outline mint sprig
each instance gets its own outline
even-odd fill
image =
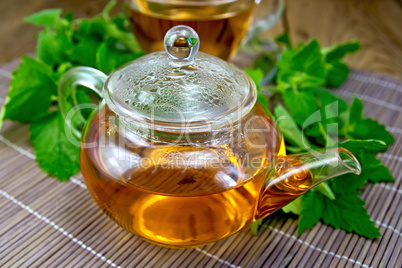
[[[298,233],[310,228],[320,220],[325,224],[364,236],[368,238],[374,238],[380,236],[379,230],[374,225],[364,207],[364,201],[359,198],[360,190],[365,183],[390,182],[394,180],[388,169],[375,157],[375,153],[385,151],[394,140],[393,136],[378,122],[364,116],[362,101],[355,97],[350,104],[325,88],[335,88],[341,85],[346,79],[349,73],[349,68],[342,60],[344,56],[360,49],[360,44],[354,40],[328,48],[321,48],[317,40],[313,39],[308,44],[299,44],[297,48],[291,46],[290,38],[287,34],[283,34],[275,40],[286,46],[277,65],[278,70],[273,87],[266,87],[271,91],[270,95],[278,96],[281,102],[273,108],[276,119],[285,139],[287,152],[292,153],[306,152],[310,149],[319,149],[337,147],[343,147],[349,150],[357,157],[362,167],[361,175],[348,174],[337,177],[321,184],[283,208],[286,213],[290,212],[300,215]],[[258,68],[248,69],[248,73],[260,73],[264,71]],[[255,233],[262,221],[251,224]],[[258,93],[263,94],[263,90]]]
[[[71,12],[62,17],[62,9],[48,9],[29,16],[24,21],[44,28],[38,35],[35,58],[24,56],[18,69],[14,71],[6,101],[0,113],[0,129],[4,119],[30,124],[30,137],[35,153],[37,162],[43,171],[60,180],[66,180],[71,176],[77,173],[79,169],[79,147],[70,143],[66,136],[64,129],[64,121],[60,112],[58,100],[58,86],[60,77],[67,71],[75,66],[88,66],[96,68],[106,73],[110,72],[122,65],[145,54],[139,47],[134,36],[129,28],[128,18],[124,15],[119,14],[113,17],[109,15],[117,1],[111,1],[105,8],[101,14],[89,19],[73,19]],[[80,103],[88,103],[92,100],[82,90],[75,96]],[[73,124],[83,124],[79,117]],[[84,111],[82,115],[88,117],[88,112]]]

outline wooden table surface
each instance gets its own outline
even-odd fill
[[[269,33],[273,35],[284,29],[288,29],[294,42],[305,41],[316,37],[323,45],[327,46],[352,39],[358,39],[363,45],[365,49],[354,55],[348,56],[347,61],[352,67],[363,69],[368,71],[386,74],[402,79],[402,0],[302,0],[286,0],[286,11],[282,21]],[[109,0],[36,0],[32,1],[20,0],[1,0],[0,5],[0,47],[0,65],[33,51],[35,46],[35,33],[39,28],[23,23],[22,18],[41,9],[60,7],[64,9],[73,11],[76,17],[88,17],[98,13]]]

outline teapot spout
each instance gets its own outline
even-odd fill
[[[301,154],[277,157],[271,165],[266,178],[264,187],[260,198],[256,215],[256,219],[264,218],[286,205],[316,185],[331,178],[348,173],[353,173],[359,175],[361,172],[361,167],[359,162],[351,152],[341,147],[339,148],[329,149],[321,151],[316,151],[312,153]]]

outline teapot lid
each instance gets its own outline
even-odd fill
[[[233,65],[206,53],[198,52],[200,41],[197,33],[191,27],[181,25],[171,28],[166,34],[164,40],[165,51],[160,51],[146,55],[114,71],[105,84],[105,96],[110,108],[118,114],[123,114],[128,116],[141,117],[155,121],[177,123],[182,122],[196,122],[209,120],[232,113],[240,107],[243,107],[251,92],[254,100],[247,105],[250,110],[255,102],[255,86],[251,79],[242,71]]]

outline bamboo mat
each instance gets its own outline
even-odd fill
[[[395,137],[395,142],[388,151],[378,156],[390,169],[397,182],[390,184],[367,185],[360,195],[366,202],[366,207],[373,220],[381,230],[382,236],[378,239],[370,240],[319,224],[297,237],[297,219],[284,215],[270,218],[261,230],[258,236],[254,236],[246,229],[228,238],[200,248],[181,250],[158,247],[146,242],[134,235],[128,233],[103,214],[93,201],[87,191],[81,175],[76,175],[68,182],[62,183],[43,174],[35,162],[27,126],[6,121],[0,133],[0,267],[194,267],[374,267],[402,267],[402,176],[400,171],[402,158],[401,148],[402,138],[402,82],[377,74],[370,74],[355,70],[337,93],[349,100],[353,94],[364,100],[366,114],[385,124]],[[15,69],[19,62],[12,62],[0,68],[0,103],[4,102],[11,76],[10,71]]]

